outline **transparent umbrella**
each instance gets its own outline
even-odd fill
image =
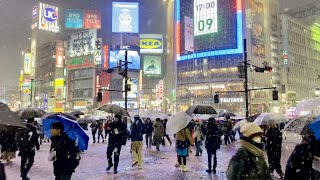
[[[285,127],[284,129],[287,131],[289,131],[302,135],[310,134],[311,132],[309,128],[307,126],[311,123],[316,119],[316,117],[311,115],[307,115],[309,116],[301,116],[288,122]]]
[[[192,119],[192,117],[186,113],[184,112],[178,112],[169,117],[169,119],[166,128],[166,132],[169,134],[174,134],[176,133],[187,126]]]
[[[255,119],[254,123],[258,124],[259,125],[263,125],[278,124],[287,122],[287,118],[283,114],[275,113],[263,113],[261,114]]]
[[[311,115],[317,116],[320,115],[320,97],[315,97],[317,98],[313,98],[300,102],[297,106],[295,110],[295,112],[298,116]]]

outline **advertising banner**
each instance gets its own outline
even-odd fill
[[[68,36],[68,57],[82,56],[83,55],[93,54],[96,49],[97,34],[97,30],[95,29],[90,29],[92,30],[87,30],[79,32],[73,34]]]
[[[64,42],[60,40],[56,42],[56,57],[55,55],[56,61],[56,67],[59,68],[63,68],[64,66]]]
[[[112,68],[117,66],[119,60],[125,61],[125,50],[112,50],[114,51],[110,51],[109,58],[109,68]],[[131,62],[128,65],[128,69],[133,69],[137,70],[140,69],[140,57],[138,52],[136,51],[128,50],[128,62]]]
[[[113,2],[112,5],[112,32],[117,33],[139,33],[139,3],[133,2]]]
[[[149,54],[158,54],[163,53],[163,36],[160,34],[140,34],[140,53]]]
[[[24,56],[24,70],[23,70],[25,75],[30,75],[31,73],[31,63],[32,65],[31,59],[31,55],[30,53],[26,53]]]
[[[85,29],[101,29],[101,15],[100,11],[96,10],[84,10],[84,25]]]
[[[217,4],[217,0],[212,0],[209,2],[206,0],[194,0],[194,28],[195,26],[194,32],[194,36],[204,35],[207,34],[214,33],[218,31],[218,13]]]
[[[161,56],[154,56],[147,55],[143,56],[143,75],[147,77],[157,78],[161,76]]]
[[[65,11],[65,28],[68,29],[80,29],[84,27],[83,25],[84,23],[83,18],[83,10],[79,9],[68,9],[66,10]]]
[[[75,69],[84,68],[93,67],[95,66],[94,61],[93,55],[87,55],[85,56],[75,57],[68,59],[67,64],[67,69]]]
[[[128,92],[128,98],[134,99],[138,97],[138,79],[132,78],[128,80],[128,85],[131,86],[131,91]],[[125,85],[125,80],[123,80],[123,90],[126,90],[124,89]],[[125,94],[123,92],[123,98]]]
[[[266,50],[265,46],[266,42],[266,37],[264,23],[264,7],[263,3],[259,0],[250,0],[249,4],[250,8],[250,13],[248,21],[249,21],[249,25],[251,26],[251,52],[253,56],[264,58],[266,57]]]
[[[99,38],[98,39],[96,42],[96,50],[94,52],[94,61],[96,65],[101,65],[102,61],[102,44],[101,46],[102,42],[102,40],[103,39]]]
[[[185,51],[192,52],[194,52],[194,29],[193,22],[192,18],[185,16],[185,26],[184,31],[185,37],[185,41],[184,48],[185,46]]]
[[[103,48],[103,56],[104,54],[103,59],[103,68],[109,68],[109,46],[108,45],[104,45]]]
[[[59,24],[58,19],[59,11],[58,7],[53,6],[42,3],[40,3],[39,6],[39,27],[40,30],[55,32],[59,32]]]
[[[62,99],[65,97],[63,96],[64,90],[64,79],[62,78],[56,78],[55,81],[55,98],[58,99]]]

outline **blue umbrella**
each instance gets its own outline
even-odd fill
[[[45,119],[43,119],[43,128],[44,134],[48,137],[52,136],[51,135],[50,133],[51,125],[56,122],[60,122],[64,124],[64,130],[71,139],[74,140],[79,147],[80,150],[87,150],[88,146],[89,137],[77,122],[66,117],[59,115],[53,115],[55,116],[51,116]]]
[[[320,141],[320,116],[316,118],[313,122],[308,125],[309,128],[312,132],[318,141]]]

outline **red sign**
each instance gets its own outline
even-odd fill
[[[60,40],[59,40],[57,41],[56,42],[56,57],[55,55],[56,61],[56,67],[59,68],[63,68],[64,66],[64,42]]]
[[[104,59],[103,69],[104,68],[108,68],[109,56],[109,46],[108,45],[104,45],[103,47],[103,51],[104,55],[103,53]]]
[[[102,73],[100,77],[100,86],[103,87],[108,87],[111,83],[111,74],[107,73]],[[103,96],[101,104],[107,104],[110,100],[110,92],[108,91],[104,91],[103,94]]]
[[[158,87],[159,89],[159,98],[161,99],[163,96],[163,80],[160,80],[159,83]]]
[[[101,13],[97,10],[85,10],[84,13],[84,28],[87,29],[101,29]]]

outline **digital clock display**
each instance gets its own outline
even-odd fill
[[[214,33],[218,31],[218,27],[217,10],[217,0],[194,0],[194,36],[198,36],[208,34]]]

